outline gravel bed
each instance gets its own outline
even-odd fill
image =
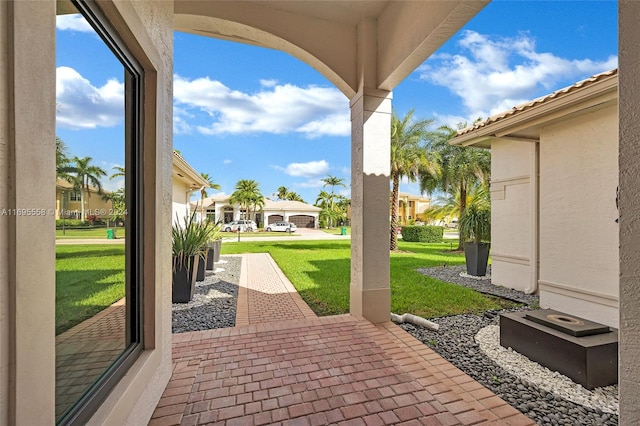
[[[588,405],[600,405],[605,411],[600,408],[592,408],[569,400],[559,395],[558,387],[567,386],[561,383],[563,376],[548,370],[544,376],[538,370],[539,379],[544,382],[554,382],[551,387],[536,385],[532,375],[526,376],[521,369],[530,369],[530,364],[541,367],[529,360],[508,372],[485,353],[476,340],[476,336],[480,332],[479,339],[486,352],[488,343],[495,338],[499,313],[515,311],[514,310],[490,311],[480,315],[461,315],[430,319],[440,325],[438,331],[433,331],[410,324],[398,324],[404,329],[436,352],[539,424],[544,425],[618,425],[618,416],[609,411],[615,411],[612,402],[615,398],[617,387],[600,388],[590,394],[579,385],[574,384],[568,388],[568,392],[577,392],[580,387],[587,395],[572,398]],[[424,274],[446,281],[466,286],[482,292],[514,300],[537,306],[538,297],[499,287],[489,288],[491,281],[459,276],[464,267],[438,267],[419,270]],[[499,351],[514,352],[503,348]],[[529,308],[525,307],[515,310],[524,310]],[[556,393],[549,392],[552,388]]]
[[[537,306],[539,299],[537,295],[529,295],[522,292],[492,284],[490,279],[491,265],[487,269],[487,276],[483,277],[473,277],[466,274],[466,267],[463,265],[459,266],[452,266],[425,268],[418,269],[417,271],[425,275],[434,277],[446,282],[455,283],[475,290],[479,292],[530,305]]]
[[[222,256],[216,264],[216,271],[206,271],[204,281],[196,283],[193,300],[188,303],[172,303],[172,329],[173,333],[231,327],[235,326],[236,305],[241,262],[241,257],[233,256]]]

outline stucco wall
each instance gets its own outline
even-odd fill
[[[492,181],[491,185],[492,205],[492,283],[498,285],[523,291],[530,286],[531,232],[531,194],[532,155],[536,155],[532,149],[532,143],[497,140],[492,143],[491,149],[492,159]]]
[[[172,202],[171,221],[172,223],[176,221],[176,216],[181,224],[183,219],[188,213],[188,202],[187,190],[190,188],[186,185],[174,180],[172,183]]]
[[[124,21],[117,25],[122,28],[122,36],[145,70],[144,191],[145,216],[144,235],[145,246],[151,248],[145,251],[144,284],[144,352],[128,373],[118,384],[91,420],[91,424],[147,424],[171,374],[171,266],[169,261],[171,253],[172,162],[173,158],[172,137],[173,19],[173,2],[145,0],[113,2],[117,10],[111,10],[108,16],[121,15]]]
[[[0,424],[8,424],[7,414],[9,410],[9,333],[10,308],[9,301],[9,261],[8,216],[0,216],[0,414]],[[0,107],[0,208],[8,207],[8,178],[9,162],[8,131],[9,127],[8,106],[8,95],[7,91],[8,85],[8,65],[6,52],[8,31],[0,31],[0,52],[4,52],[0,56]],[[3,29],[8,27],[7,2],[0,2],[0,25]]]
[[[618,224],[614,221],[618,216],[615,201],[618,178],[617,105],[580,116],[546,128],[541,132],[540,153],[540,283],[541,306],[552,308],[617,327],[618,321],[616,309],[618,294]]]
[[[633,425],[640,424],[640,345],[640,186],[640,104],[639,99],[640,75],[637,71],[640,66],[640,25],[640,2],[625,0],[619,2],[619,65],[620,75],[619,96],[620,118],[619,162],[620,168],[619,178],[620,190],[620,332],[619,353],[620,425]]]

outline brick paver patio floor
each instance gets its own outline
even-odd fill
[[[347,315],[317,318],[306,305],[268,254],[244,256],[239,290],[236,327],[176,334],[173,339],[173,375],[151,419],[150,425],[203,424],[240,425],[320,425],[335,424],[358,425],[411,424],[437,425],[476,424],[531,425],[532,421],[391,322],[375,325],[363,319]]]

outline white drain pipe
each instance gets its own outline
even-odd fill
[[[422,317],[407,313],[402,315],[398,315],[394,313],[391,313],[391,320],[396,323],[400,324],[405,322],[424,327],[430,330],[435,331],[439,330],[439,325]]]

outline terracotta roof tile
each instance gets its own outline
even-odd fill
[[[542,104],[576,91],[597,82],[618,74],[618,69],[614,69],[590,77],[580,81],[572,85],[556,91],[552,93],[513,107],[512,109],[492,116],[482,121],[476,123],[472,126],[459,130],[457,134],[458,136],[469,133],[478,129],[499,121]]]

